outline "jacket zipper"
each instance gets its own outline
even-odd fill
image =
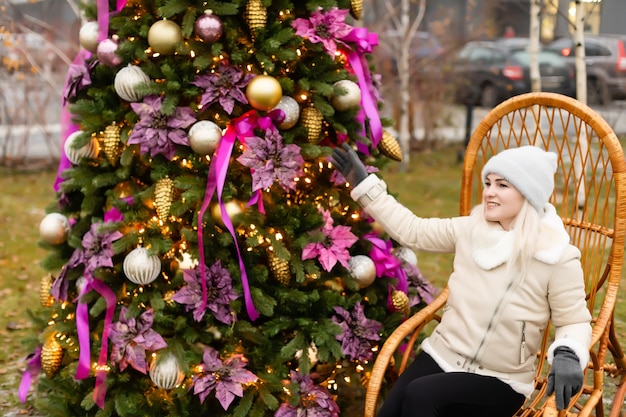
[[[522,330],[521,339],[520,358],[520,364],[523,364],[525,359],[525,350],[526,346],[525,335],[525,329],[526,323],[522,321]]]

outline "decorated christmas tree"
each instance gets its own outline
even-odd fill
[[[40,224],[41,244],[50,252],[42,264],[49,273],[41,282],[41,308],[32,314],[41,331],[34,335],[19,394],[47,416],[344,416],[364,389],[377,349],[400,322],[430,299],[433,290],[419,273],[414,253],[393,243],[349,196],[350,187],[328,160],[333,148],[346,142],[358,150],[372,172],[400,156],[396,140],[383,129],[388,123],[378,115],[382,105],[370,56],[378,37],[358,25],[362,1],[215,0],[100,0],[83,6],[88,22],[80,29],[81,52],[68,72],[64,96],[64,150],[55,187],[57,198]]]

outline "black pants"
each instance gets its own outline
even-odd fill
[[[507,384],[496,378],[463,372],[455,372],[445,373],[428,354],[421,352],[393,386],[382,407],[376,417],[469,417],[473,416],[492,417],[511,417],[521,406],[526,398],[522,395],[516,392]]]

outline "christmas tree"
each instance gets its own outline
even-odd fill
[[[32,314],[41,331],[35,335],[19,392],[23,401],[31,391],[36,408],[48,416],[343,416],[363,389],[378,347],[402,320],[428,302],[433,290],[418,272],[415,254],[391,241],[349,196],[350,187],[328,160],[333,148],[346,142],[357,149],[372,172],[400,156],[396,140],[383,129],[389,122],[377,114],[382,105],[370,56],[378,37],[356,24],[362,11],[362,1],[214,0],[100,0],[83,6],[87,21],[80,30],[81,52],[68,72],[64,96],[64,151],[55,185],[57,198],[40,224],[41,244],[50,252],[42,264],[49,273],[41,282],[41,308]]]

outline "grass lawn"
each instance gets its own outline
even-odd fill
[[[1,297],[0,312],[0,335],[4,348],[0,353],[0,416],[32,415],[28,407],[18,402],[17,391],[26,352],[20,343],[23,338],[31,335],[30,322],[26,312],[28,308],[36,308],[39,304],[39,285],[45,273],[38,264],[45,254],[36,244],[39,238],[38,225],[44,214],[44,210],[54,199],[53,183],[56,175],[55,171],[12,173],[0,167],[0,189],[4,190],[0,209],[0,291]],[[392,166],[382,174],[390,186],[391,191],[398,194],[400,201],[420,215],[443,217],[456,215],[458,211],[458,199],[460,191],[461,165],[457,159],[458,145],[412,155],[410,172],[400,173]],[[451,259],[449,255],[419,254],[419,266],[424,275],[438,287],[442,287],[450,270]],[[622,294],[617,306],[617,326],[622,342],[626,345],[626,304]],[[626,288],[626,279],[623,278],[623,288]]]

